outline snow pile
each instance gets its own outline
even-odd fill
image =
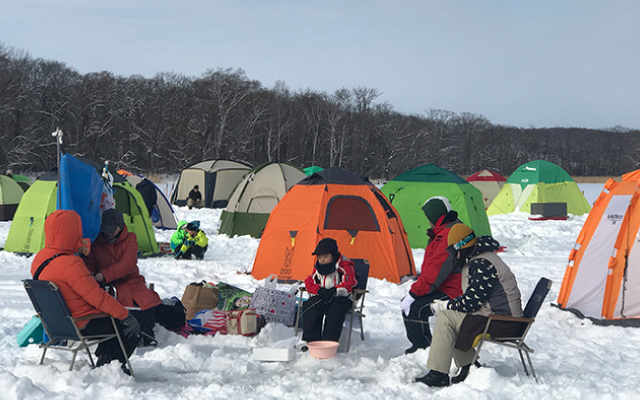
[[[487,366],[473,371],[464,383],[442,389],[433,389],[412,380],[426,373],[427,350],[404,356],[404,351],[408,346],[399,309],[399,301],[407,292],[411,282],[398,285],[375,279],[369,279],[365,311],[365,342],[353,334],[350,352],[327,360],[318,360],[300,352],[294,361],[287,363],[263,363],[252,360],[252,347],[272,347],[282,340],[292,340],[294,330],[280,325],[268,325],[257,337],[225,336],[192,336],[186,339],[156,326],[159,347],[138,349],[132,359],[136,379],[124,375],[116,364],[92,370],[86,357],[80,354],[73,372],[67,372],[69,355],[50,351],[43,366],[37,365],[41,352],[36,346],[18,348],[15,336],[34,314],[20,280],[28,278],[31,259],[11,253],[0,252],[1,275],[0,280],[0,347],[0,399],[183,399],[206,398],[274,399],[422,399],[432,395],[444,398],[497,399],[614,399],[639,398],[636,361],[640,356],[640,329],[599,326],[547,305],[556,300],[570,251],[586,217],[572,217],[567,221],[529,221],[526,214],[515,213],[490,218],[494,235],[508,250],[501,255],[517,276],[523,299],[527,300],[539,278],[543,276],[555,282],[527,343],[536,350],[532,357],[540,383],[525,375],[516,351],[487,344],[481,353],[481,362]],[[181,208],[176,210],[181,219],[198,219],[210,238],[209,248],[204,261],[177,261],[170,257],[151,258],[138,261],[141,271],[162,297],[181,296],[185,286],[195,281],[225,282],[250,291],[262,284],[246,273],[251,267],[259,241],[249,237],[217,236],[220,210],[191,210]],[[0,247],[4,245],[11,222],[0,222]],[[158,241],[168,241],[171,232],[156,231]],[[413,250],[417,266],[421,264],[424,250]]]

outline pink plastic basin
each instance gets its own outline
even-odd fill
[[[316,341],[307,343],[309,350],[309,354],[313,357],[320,359],[325,359],[330,358],[336,355],[339,343],[334,341]]]

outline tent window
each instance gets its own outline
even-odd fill
[[[334,196],[329,200],[323,229],[342,230],[373,231],[380,231],[379,225],[374,213],[369,203],[360,197],[354,196]]]

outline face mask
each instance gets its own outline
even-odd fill
[[[327,264],[321,264],[318,262],[316,262],[315,267],[319,274],[324,275],[328,275],[332,273],[336,270],[336,266],[334,262]]]

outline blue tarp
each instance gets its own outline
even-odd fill
[[[98,173],[95,168],[81,161],[69,154],[65,154],[61,157],[60,168],[60,182],[59,187],[60,195],[58,199],[57,209],[72,210],[76,211],[80,216],[82,221],[83,237],[88,238],[93,242],[99,233],[101,223],[100,206],[104,183],[102,178]]]

